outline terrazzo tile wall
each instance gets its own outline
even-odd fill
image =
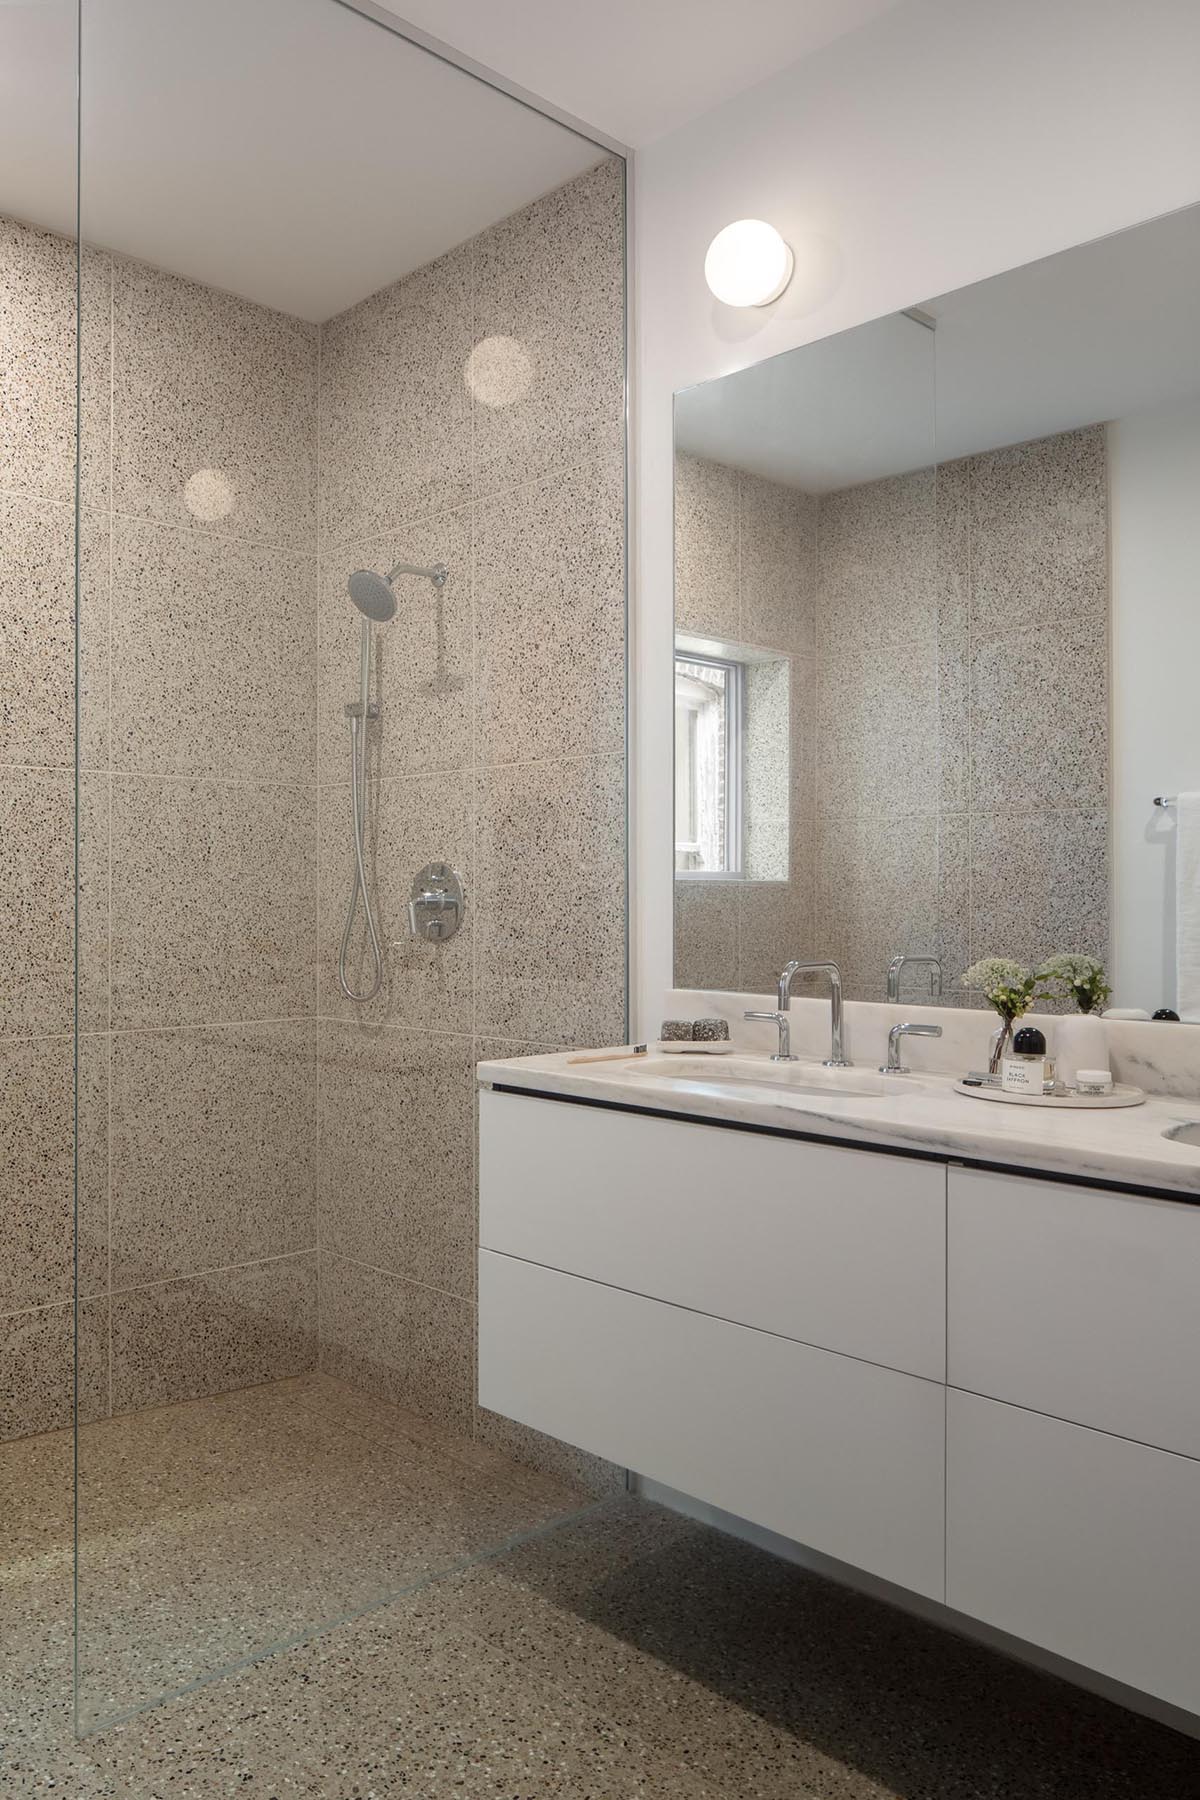
[[[747,957],[735,902],[677,884],[676,977],[704,987],[763,991],[788,955],[830,956],[839,962],[850,998],[883,1000],[887,963],[898,950],[942,959],[947,1002],[971,1003],[957,981],[970,962],[993,952],[1032,962],[1059,948],[1109,957],[1108,784],[1109,595],[1106,431],[1097,426],[813,498],[798,496],[813,515],[812,546],[799,544],[801,628],[813,632],[810,876],[782,934],[770,939],[766,973]],[[682,630],[697,616],[717,618],[715,594],[736,588],[732,498],[747,478],[710,463],[696,473],[681,456],[677,478],[678,588]],[[928,1000],[927,973],[908,973],[901,997]]]
[[[92,1415],[246,1385],[316,1365],[536,1460],[582,1469],[570,1454],[477,1411],[474,1396],[474,1062],[478,1054],[622,1037],[625,1027],[623,174],[612,160],[320,328],[126,260],[88,253],[83,288],[82,773],[80,807],[80,1362]],[[43,232],[0,221],[0,583],[0,1081],[0,1201],[11,1247],[0,1282],[0,1436],[19,1436],[70,1420],[72,1259],[74,246]],[[357,682],[357,620],[344,593],[347,573],[404,559],[450,566],[440,601],[427,583],[398,583],[399,616],[377,635],[369,856],[389,955],[385,992],[365,1009],[343,1000],[335,971],[352,865],[345,704]],[[466,928],[444,947],[409,940],[405,902],[413,873],[434,856],[455,862],[469,892]]]
[[[322,1367],[382,1395],[535,1456],[534,1440],[475,1408],[474,1062],[484,1054],[517,1054],[548,1045],[620,1041],[625,1033],[623,170],[613,159],[325,325],[321,352],[319,797],[321,860],[319,1015],[321,1319]],[[359,566],[384,570],[397,561],[446,563],[450,576],[439,597],[427,582],[399,578],[397,619],[377,632],[372,688],[381,713],[371,738],[371,849],[384,940],[393,944],[383,993],[363,1008],[345,1000],[336,983],[337,950],[353,871],[346,705],[357,682],[358,622],[344,594],[347,573]],[[412,876],[434,858],[455,864],[468,892],[464,928],[443,946],[410,938],[405,907]],[[361,919],[350,968],[357,986],[367,973]]]
[[[103,1415],[311,1367],[316,1357],[315,793],[317,329],[123,258],[87,253],[82,288],[80,951],[80,1365],[86,1411]],[[0,428],[1,539],[0,936],[4,1002],[0,1022],[0,1180],[7,1251],[0,1287],[0,1436],[20,1435],[69,1422],[72,1396],[72,1167],[75,247],[63,239],[0,221],[0,322],[5,400]]]

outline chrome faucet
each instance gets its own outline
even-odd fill
[[[887,1001],[892,1002],[899,1001],[901,974],[906,965],[928,966],[931,970],[931,996],[940,997],[943,993],[943,972],[940,960],[935,956],[898,954],[892,958],[887,971]]]
[[[887,1062],[879,1067],[882,1074],[905,1074],[909,1072],[901,1062],[901,1040],[905,1037],[926,1037],[941,1038],[942,1026],[928,1023],[905,1022],[893,1025],[888,1033]]]
[[[778,1048],[770,1060],[778,1062],[797,1060],[791,1053],[789,1016],[792,984],[797,975],[803,973],[826,973],[830,979],[831,1009],[831,1055],[823,1061],[823,1066],[833,1068],[850,1067],[851,1063],[843,1051],[843,1008],[840,970],[834,962],[813,962],[793,960],[788,963],[779,977],[777,993],[777,1009],[773,1011],[748,1011],[743,1015],[747,1021],[768,1021],[776,1024],[779,1036]]]

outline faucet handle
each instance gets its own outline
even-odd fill
[[[780,1009],[767,1011],[751,1010],[745,1011],[743,1016],[745,1020],[753,1022],[770,1022],[776,1025],[778,1032],[778,1047],[771,1060],[777,1062],[789,1062],[797,1059],[792,1056],[790,1049],[790,1020],[787,1010]]]
[[[904,1074],[909,1072],[902,1064],[900,1058],[901,1039],[906,1036],[940,1038],[942,1034],[942,1027],[936,1024],[921,1022],[903,1022],[892,1025],[888,1034],[887,1060],[884,1065],[880,1065],[879,1072],[885,1074]]]

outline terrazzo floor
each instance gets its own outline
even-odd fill
[[[0,1452],[4,1561],[0,1576],[0,1794],[94,1800],[161,1800],[221,1795],[362,1800],[492,1796],[497,1800],[733,1800],[1193,1800],[1200,1795],[1200,1744],[663,1510],[628,1496],[598,1501],[316,1377],[89,1428],[81,1454],[84,1697],[105,1719],[160,1690],[303,1631],[335,1596],[359,1616],[75,1741],[70,1734],[70,1442],[64,1435],[36,1439]]]

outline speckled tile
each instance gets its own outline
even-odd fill
[[[113,315],[113,511],[220,535],[271,543],[296,553],[314,548],[315,537],[317,381],[317,326],[121,257],[114,262]]]
[[[934,516],[936,528],[935,571],[939,633],[949,638],[964,636],[970,623],[970,477],[972,458],[938,464],[934,473]]]
[[[316,876],[314,789],[300,786],[233,784],[116,775],[113,779],[113,878],[112,907],[113,1023],[119,1028],[312,1014],[315,1000]]]
[[[324,1021],[320,1031],[321,1249],[471,1299],[473,1293],[475,1240],[473,1190],[473,1063],[471,1039]]]
[[[610,157],[590,171],[540,198],[475,239],[475,301],[471,362],[462,370],[474,400],[473,474],[476,494],[514,487],[564,462],[620,446],[624,414],[624,281],[623,162]]]
[[[936,812],[940,789],[939,716],[934,645],[894,643],[882,654],[870,640],[854,647],[840,641],[819,659],[816,716],[816,792],[819,805],[853,812],[902,813]]]
[[[936,640],[937,611],[935,477],[932,468],[821,496],[818,520],[818,570],[817,641],[823,654],[837,646],[869,648],[879,660],[883,646],[895,646],[931,650]]]
[[[889,962],[896,953],[937,954],[938,855],[936,815],[888,816],[831,812],[821,816],[821,847],[817,879],[816,934],[825,954],[851,968],[877,970],[882,983]]]
[[[323,555],[331,546],[373,537],[405,521],[460,506],[470,497],[471,401],[464,377],[471,348],[473,245],[467,244],[382,290],[321,327],[320,517]]]
[[[0,763],[72,768],[75,760],[75,533],[73,507],[0,493]],[[109,588],[107,519],[89,514],[81,522],[80,606],[83,619],[81,712],[83,724],[82,763],[102,768],[108,765],[107,701]]]
[[[114,1287],[129,1287],[210,1269],[308,1250],[316,1246],[316,1044],[314,1021],[158,1032],[142,1030],[115,1034],[112,1063],[112,1278]]]
[[[315,779],[316,566],[314,557],[117,516],[113,525],[113,602],[112,663],[113,767],[157,774],[302,781]]]
[[[1105,811],[1046,810],[1020,815],[975,812],[971,816],[971,960],[994,954],[1033,964],[1057,952],[1087,953],[1107,963],[1110,955],[1108,909],[1108,820]]]
[[[73,775],[67,770],[0,769],[0,839],[6,850],[6,879],[0,887],[0,990],[5,997],[0,1036],[54,1035],[71,1029],[74,1020],[76,812]],[[85,1032],[107,1026],[108,920],[108,778],[87,774],[81,780],[79,812],[79,1024]]]
[[[1102,633],[1108,609],[1108,531],[1104,426],[1096,426],[971,458],[972,631],[977,639],[997,631],[1010,632],[1053,619],[1090,623]]]
[[[0,316],[0,489],[73,504],[75,488],[76,433],[77,261],[75,241],[0,216],[0,264],[4,269]],[[79,347],[83,379],[82,412],[83,434],[82,496],[85,507],[101,509],[107,505],[109,441],[111,270],[108,256],[85,248],[82,267],[82,341]]]
[[[696,881],[676,878],[674,885],[674,981],[676,987],[739,991],[741,987],[740,914],[739,883]]]
[[[991,636],[975,644],[971,667],[970,718],[970,792],[972,809],[1017,812],[1036,810],[1048,800],[1079,810],[1105,806],[1108,794],[1109,762],[1107,634],[1088,622],[1036,625],[1030,622],[1017,632]]]
[[[0,1208],[6,1221],[5,1256],[0,1266],[0,1314],[71,1300],[75,1283],[74,1106],[74,1041],[69,1036],[0,1043]],[[104,1036],[79,1038],[79,1187],[78,1210],[80,1293],[91,1295],[107,1287],[108,1263],[108,1040]]]
[[[112,1295],[112,1403],[114,1412],[139,1409],[223,1391],[292,1374],[314,1366],[316,1357],[317,1263],[315,1252],[237,1267]]]
[[[625,868],[625,775],[623,758],[614,756],[514,766],[480,773],[477,779],[476,890],[476,1026],[484,1034],[570,1043],[620,1043],[624,1037],[626,945]]]
[[[740,609],[739,642],[790,653],[811,655],[815,648],[816,562],[818,503],[815,497],[744,472],[739,475]]]
[[[555,1476],[578,1487],[585,1494],[602,1497],[624,1492],[626,1471],[602,1459],[481,1407],[477,1407],[475,1428],[478,1441],[502,1452],[513,1461]]]
[[[970,818],[966,812],[942,812],[938,819],[938,939],[937,952],[942,964],[942,1003],[962,1006],[969,1002],[961,984],[961,977],[972,960],[971,941],[970,868]]]
[[[358,697],[361,618],[347,596],[347,579],[356,568],[369,568],[384,573],[401,561],[427,567],[443,562],[450,574],[441,590],[421,578],[399,576],[396,581],[397,612],[392,622],[374,632],[371,697],[380,714],[369,726],[368,764],[372,774],[385,776],[468,767],[472,759],[472,546],[470,509],[465,508],[410,522],[395,533],[328,551],[322,563],[320,590],[319,722],[319,769],[322,782],[345,784],[349,781],[349,726],[344,706]]]
[[[476,760],[483,765],[620,751],[624,742],[624,474],[619,460],[608,458],[574,466],[519,492],[481,503],[475,513],[475,614]]]
[[[319,995],[322,1015],[427,1027],[443,1031],[469,1031],[472,1023],[472,956],[475,921],[471,776],[450,772],[370,783],[365,849],[369,881],[384,958],[384,985],[378,996],[366,1003],[347,1000],[339,987],[338,964],[354,869],[350,787],[321,788],[321,866]],[[454,937],[439,943],[411,936],[407,907],[413,877],[431,861],[448,862],[461,876],[466,896],[465,919]],[[348,958],[348,977],[356,991],[365,991],[375,974],[360,900]]]
[[[791,670],[788,658],[747,664],[744,685],[742,809],[743,873],[752,880],[787,880],[790,868],[790,834],[792,787],[791,752],[792,725]]]
[[[746,882],[738,894],[740,954],[739,985],[742,992],[757,993],[773,990],[784,965],[793,958],[814,957],[820,953],[813,936],[814,889],[811,870],[798,871],[791,882]]]
[[[737,643],[740,631],[739,474],[734,468],[679,453],[675,459],[674,521],[675,567],[675,630]]]
[[[323,1252],[321,1259],[321,1370],[381,1398],[432,1417],[468,1437],[472,1429],[474,1396],[474,1311],[471,1304],[453,1295]]]
[[[824,1800],[1002,1800],[1043,1794],[1057,1800],[1131,1800],[1192,1793],[1198,1752],[1193,1741],[924,1622],[640,1500],[614,1500],[445,1579],[431,1581],[322,1636],[75,1744],[53,1736],[46,1695],[27,1685],[18,1696],[43,1732],[10,1734],[7,1790],[23,1796],[54,1788],[85,1800],[146,1794],[183,1796],[413,1794],[675,1800],[795,1800],[800,1794]],[[187,1469],[179,1499],[212,1489],[216,1505],[155,1511],[144,1451],[124,1434],[151,1422],[122,1419],[84,1434],[86,1446],[108,1439],[105,1492],[135,1477],[158,1529],[148,1532],[131,1504],[119,1541],[86,1540],[85,1707],[111,1696],[114,1675],[148,1685],[175,1654],[208,1650],[274,1597],[282,1614],[319,1575],[321,1556],[352,1577],[356,1549],[388,1542],[371,1528],[393,1524],[395,1549],[417,1544],[405,1503],[393,1509],[371,1478],[370,1444],[385,1444],[391,1427],[377,1416],[349,1455],[352,1477],[368,1475],[365,1506],[349,1480],[322,1535],[318,1508],[334,1504],[328,1445],[319,1450],[309,1512],[303,1511],[306,1431],[283,1389],[255,1401],[259,1421],[272,1405],[297,1431],[295,1452],[262,1482],[259,1439],[239,1445],[236,1417],[243,1407],[202,1404],[158,1414],[171,1469]],[[37,1640],[46,1683],[65,1680],[62,1597]],[[284,1480],[282,1530],[258,1529],[277,1474]],[[23,1476],[62,1478],[58,1468],[19,1445]],[[248,1471],[250,1511],[228,1507],[226,1481]],[[127,1579],[138,1549],[155,1557],[149,1582]],[[231,1573],[244,1549],[250,1576],[229,1608]],[[277,1571],[295,1553],[275,1596],[263,1593],[274,1551]],[[42,1593],[65,1590],[57,1564],[48,1559]]]
[[[70,1301],[0,1316],[0,1365],[7,1373],[0,1390],[0,1442],[68,1426],[73,1417],[75,1385],[75,1344],[74,1305]],[[107,1411],[108,1298],[97,1295],[80,1307],[79,1365],[81,1417],[97,1418]]]

